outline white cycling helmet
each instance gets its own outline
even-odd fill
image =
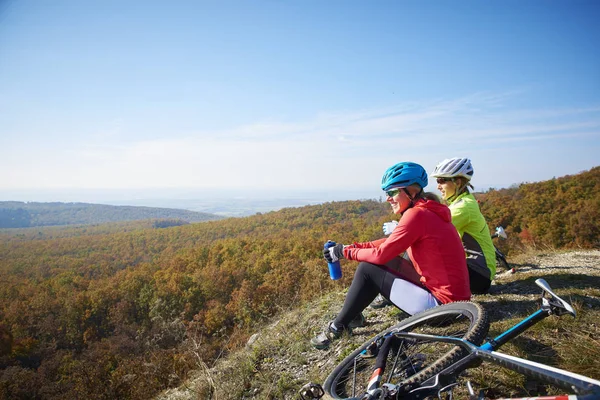
[[[470,181],[473,175],[474,171],[471,162],[469,158],[465,158],[455,157],[457,158],[446,159],[440,163],[436,166],[433,172],[430,176],[436,178],[448,178],[463,177]]]

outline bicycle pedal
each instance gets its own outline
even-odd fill
[[[379,352],[379,350],[383,341],[383,338],[379,338],[371,343],[363,352],[362,355],[361,353],[362,358],[373,358],[377,356]]]
[[[302,400],[321,399],[324,395],[324,391],[321,385],[311,382],[306,384],[300,389],[299,393]]]

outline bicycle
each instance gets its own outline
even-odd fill
[[[496,262],[497,267],[500,267],[506,270],[510,270],[514,272],[509,264],[506,259],[503,253],[494,245]],[[492,236],[492,239],[499,237],[502,239],[507,239],[507,234],[502,226],[495,227],[495,232]]]
[[[495,338],[481,344],[490,327],[487,315],[480,305],[470,302],[458,302],[441,305],[412,316],[367,341],[341,362],[326,379],[323,387],[325,392],[334,399],[359,400],[385,400],[398,399],[415,400],[445,397],[452,400],[453,391],[459,384],[458,379],[462,371],[479,366],[483,361],[494,363],[524,375],[550,383],[574,395],[570,397],[559,396],[551,397],[539,397],[539,399],[570,399],[588,400],[600,398],[600,381],[542,364],[497,352],[498,348],[550,315],[576,315],[573,307],[554,293],[545,280],[540,278],[535,281],[542,290],[540,308]],[[313,395],[323,395],[319,391],[320,385],[310,383],[304,387],[300,394],[303,399],[317,399]],[[468,381],[466,385],[470,400],[483,400],[483,393],[476,394]]]

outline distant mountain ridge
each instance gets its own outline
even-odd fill
[[[177,220],[184,223],[210,221],[224,218],[214,214],[178,209],[160,208],[136,206],[120,206],[86,203],[69,203],[53,202],[47,203],[33,202],[1,201],[0,206],[0,228],[19,228],[43,226],[99,224],[103,223],[152,219],[162,219]]]

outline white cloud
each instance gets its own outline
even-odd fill
[[[125,129],[120,121],[115,121],[111,128],[83,146],[47,149],[15,141],[10,149],[0,149],[0,168],[11,172],[0,175],[0,188],[72,187],[101,188],[186,187],[243,187],[327,189],[376,187],[383,171],[393,163],[404,160],[419,161],[429,172],[441,159],[459,155],[469,156],[475,161],[477,182],[498,186],[547,178],[542,167],[535,174],[518,166],[525,163],[521,158],[544,165],[554,162],[531,150],[533,146],[546,146],[552,152],[561,149],[570,165],[562,166],[565,174],[594,166],[593,147],[597,151],[600,128],[600,107],[553,109],[514,110],[506,106],[519,92],[494,94],[480,93],[456,99],[402,104],[379,109],[318,114],[306,121],[273,121],[261,122],[224,131],[200,131],[183,136],[175,131],[160,139],[127,142]],[[512,156],[511,168],[498,166]],[[563,139],[568,139],[568,146],[564,146]]]

